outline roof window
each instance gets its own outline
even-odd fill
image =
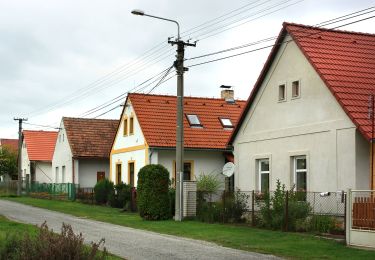
[[[195,114],[186,114],[186,116],[191,127],[202,127],[202,125],[200,121],[198,116]]]
[[[234,127],[230,119],[231,118],[219,118],[221,123],[224,128],[232,128]]]

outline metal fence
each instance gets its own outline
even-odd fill
[[[28,184],[26,188],[26,192],[29,196],[37,198],[59,199],[60,200],[74,200],[76,197],[76,193],[77,185],[70,183],[43,183],[33,182],[29,184]]]
[[[77,191],[76,195],[76,199],[84,203],[91,204],[95,204],[95,197],[94,188],[78,188]]]

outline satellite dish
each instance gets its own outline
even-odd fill
[[[227,177],[231,177],[234,173],[235,167],[234,163],[230,162],[226,163],[223,167],[222,173]]]

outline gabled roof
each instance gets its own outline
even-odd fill
[[[53,131],[42,131],[24,130],[23,132],[24,140],[25,144],[26,142],[26,147],[28,155],[30,161],[52,161],[55,146],[58,133]]]
[[[18,139],[0,139],[0,146],[7,147],[12,150],[16,152],[18,151]]]
[[[276,54],[284,40],[286,34],[289,34],[334,96],[343,109],[362,134],[367,140],[371,140],[371,122],[368,118],[369,95],[375,94],[375,35],[371,34],[327,29],[289,23],[284,23],[283,27],[275,44],[247,101],[246,106],[241,116],[238,124],[230,139],[230,143],[232,143],[265,77],[271,65]]]
[[[229,104],[223,99],[189,97],[184,97],[184,145],[186,148],[205,149],[226,149],[226,144],[233,129],[224,129],[219,118],[230,118],[233,125],[237,124],[238,118],[245,104],[245,101],[237,101],[233,104]],[[151,147],[164,147],[173,148],[176,144],[176,110],[177,98],[175,96],[140,94],[133,93],[128,95],[138,120],[147,143]],[[197,114],[203,127],[199,128],[191,128],[185,114]]]
[[[63,117],[63,122],[72,153],[74,158],[108,158],[111,148],[112,143],[116,133],[118,122],[118,120],[98,119],[74,118],[67,117]]]

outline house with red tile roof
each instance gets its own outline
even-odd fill
[[[32,182],[48,183],[52,183],[52,158],[56,142],[57,132],[53,131],[44,131],[24,130],[23,133],[22,152],[21,150],[22,156],[21,166],[22,172],[22,176]]]
[[[9,139],[1,138],[0,141],[0,148],[2,147],[6,147],[12,150],[12,151],[17,152],[18,150],[18,139]]]
[[[111,156],[111,170],[110,179],[115,183],[124,182],[136,187],[138,171],[144,166],[150,164],[160,164],[167,168],[170,173],[170,180],[175,181],[176,114],[176,96],[142,94],[132,93],[127,96],[118,126],[117,133],[112,145]],[[185,149],[184,180],[194,180],[200,174],[217,174],[224,180],[224,176],[220,174],[225,163],[231,156],[231,151],[225,146],[229,138],[246,101],[240,101],[229,98],[228,100],[215,98],[184,97],[184,145]],[[232,90],[223,90],[233,94]]]
[[[58,183],[75,183],[84,188],[94,187],[97,181],[109,177],[109,156],[113,139],[117,131],[118,120],[77,118],[63,117],[61,121],[52,162],[53,172],[53,182]]]
[[[375,93],[375,35],[371,34],[327,29],[289,23],[285,23],[251,93],[237,125],[228,143],[234,147],[235,163],[235,186],[243,190],[275,190],[277,178],[289,188],[294,185],[298,190],[317,191],[334,191],[351,189],[369,189],[374,187],[374,175],[371,171],[371,141],[374,137],[373,129],[374,119],[369,118],[369,101]]]

